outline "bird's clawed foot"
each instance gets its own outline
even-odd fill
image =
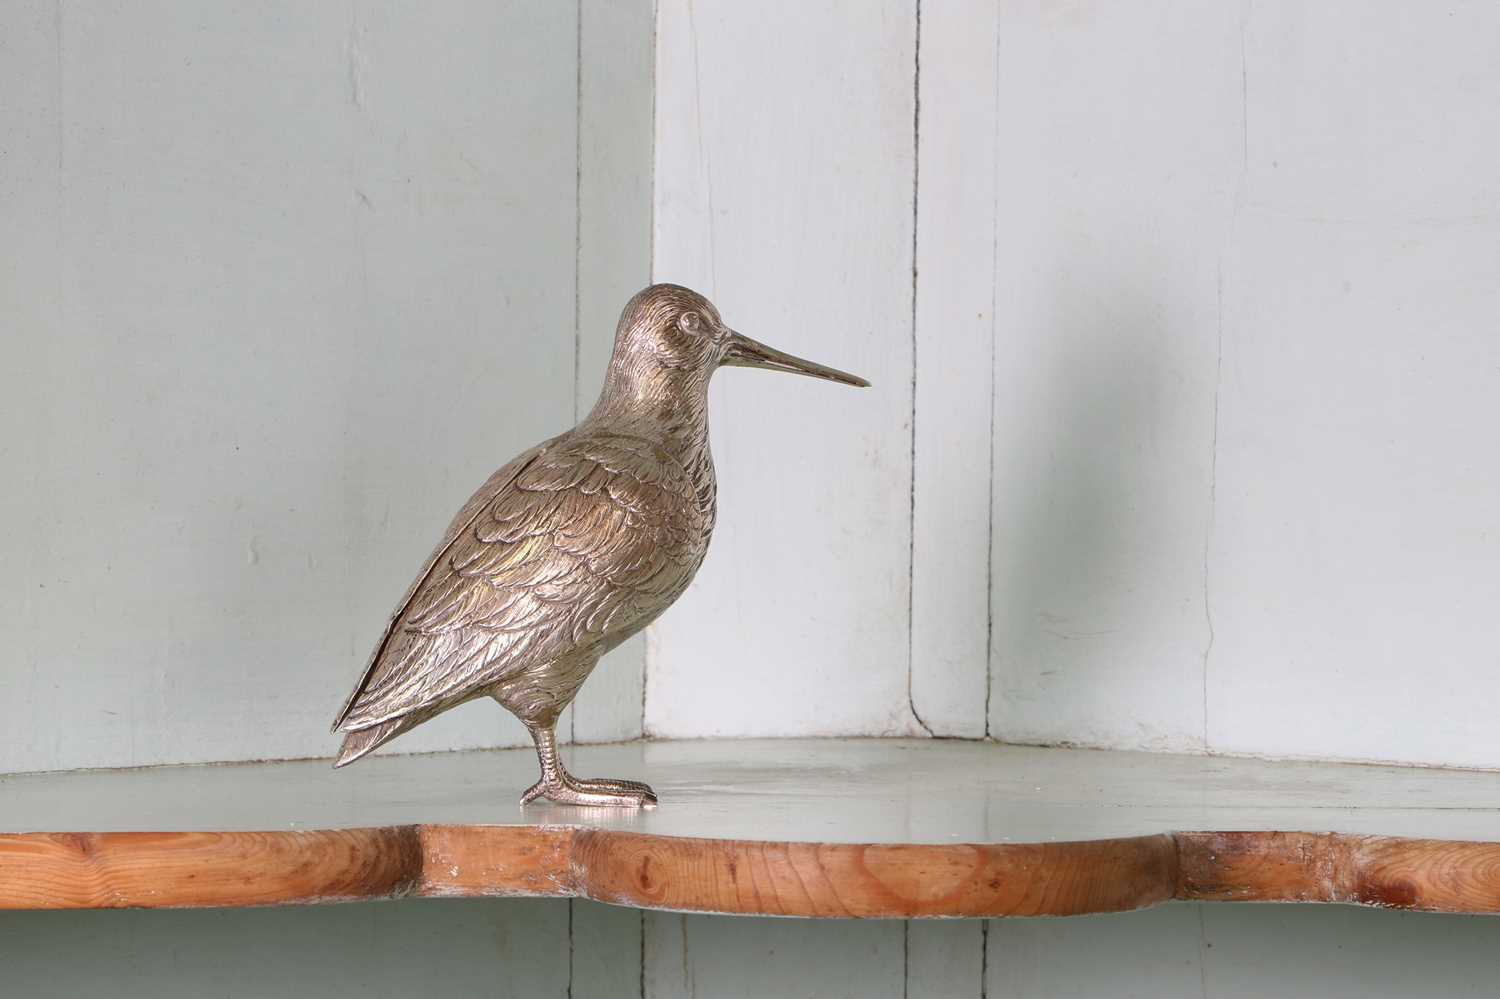
[[[579,779],[568,773],[559,757],[552,724],[531,726],[543,777],[522,795],[520,804],[525,805],[540,798],[563,804],[636,808],[651,808],[657,805],[657,796],[649,786],[641,782],[616,779]]]
[[[544,777],[525,792],[521,798],[522,806],[543,797],[557,803],[575,805],[650,808],[657,806],[657,796],[649,786],[638,781],[609,779],[580,779],[563,772],[550,782]]]

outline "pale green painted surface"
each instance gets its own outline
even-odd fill
[[[1138,913],[1067,919],[926,922],[756,919],[637,912],[583,901],[570,903],[556,900],[417,900],[303,908],[153,912],[0,913],[0,995],[8,999],[288,999],[373,999],[388,996],[545,999],[570,995],[577,999],[766,999],[770,997],[980,999],[983,973],[989,999],[1258,999],[1382,999],[1409,996],[1493,996],[1500,993],[1494,956],[1500,918],[1439,916],[1338,907],[1173,905]]]
[[[372,904],[244,910],[48,913],[0,913],[0,994],[9,999],[81,999],[100,995],[128,999],[270,999],[305,996],[348,997],[416,996],[426,999],[464,999],[505,996],[525,999],[567,995],[567,903],[537,900],[423,901]]]
[[[455,510],[488,475],[523,448],[572,425],[575,370],[576,5],[454,0],[426,7],[391,2],[202,4],[17,1],[0,7],[0,430],[0,771],[330,755],[337,743],[326,730],[396,604]],[[524,741],[521,726],[491,704],[466,707],[401,740],[405,751]]]

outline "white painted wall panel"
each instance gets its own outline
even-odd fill
[[[1209,736],[1214,749],[1500,767],[1494,708],[1500,689],[1500,573],[1500,166],[1500,9],[1472,3],[1444,11],[1382,3],[1375,17],[1350,4],[1272,4],[1255,8],[1246,32],[1248,127],[1246,203],[1225,266],[1224,376],[1221,390],[1217,506],[1209,583],[1217,640],[1209,670]]]
[[[0,306],[7,318],[5,572],[0,578],[0,770],[329,754],[335,743],[325,730],[393,606],[452,512],[485,476],[521,448],[571,423],[574,389],[576,23],[573,5],[461,3],[420,10],[391,4],[202,6],[160,4],[19,5],[5,14],[3,227],[7,268]],[[494,742],[523,735],[497,708],[477,704],[402,740],[403,751]]]
[[[719,519],[710,554],[693,587],[654,628],[648,667],[646,728],[662,736],[890,733],[918,730],[908,705],[911,410],[914,3],[756,4],[665,2],[658,7],[654,277],[695,287],[715,300],[727,323],[760,340],[867,376],[876,387],[862,390],[766,372],[730,369],[716,376],[711,403],[712,441],[719,478]]]
[[[1004,740],[1187,750],[1203,748],[1204,655],[1212,639],[1205,610],[1205,555],[1210,517],[1220,261],[1242,168],[1240,11],[1234,3],[1057,6],[1033,3],[1003,7],[1000,30],[998,234],[995,367],[993,640],[991,734]],[[943,267],[940,257],[920,263],[923,269]]]
[[[1001,127],[995,436],[993,733],[1002,739],[1500,766],[1500,737],[1492,731],[1500,525],[1500,373],[1494,317],[1500,313],[1500,16],[1491,5],[1221,4],[1184,8],[1007,8],[1001,24]],[[939,255],[918,261],[924,271],[944,266]]]
[[[664,736],[919,731],[1020,741],[1497,765],[1500,753],[1476,692],[1493,691],[1497,473],[1494,323],[1500,237],[1500,16],[1488,7],[1223,2],[1203,5],[927,5],[914,77],[883,43],[902,17],[832,8],[812,16],[667,3],[659,13],[655,276],[703,286],[753,335],[787,326],[792,290],[827,280],[826,306],[883,304],[877,389],[886,436],[867,439],[864,467],[850,468],[831,424],[855,426],[866,403],[735,373],[720,379],[713,408],[723,499],[721,529],[698,584],[657,629],[648,673],[647,729]],[[905,228],[893,207],[916,183],[913,353],[899,342]],[[912,432],[909,528],[895,503],[872,504],[866,482],[899,500],[902,432]],[[840,545],[831,499],[862,489],[850,520],[860,543]],[[921,94],[917,161],[904,160],[903,114]],[[912,381],[914,426],[899,426],[890,380]],[[793,505],[788,482],[812,483],[813,509]],[[788,346],[838,363],[821,337]],[[831,329],[820,302],[805,327]],[[1411,724],[1415,701],[1440,724]],[[865,207],[855,223],[844,214],[846,196]],[[911,651],[901,704],[902,637]]]

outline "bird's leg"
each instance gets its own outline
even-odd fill
[[[558,753],[553,723],[544,725],[528,725],[535,744],[541,768],[541,779],[523,794],[521,801],[523,805],[543,797],[558,803],[599,806],[652,807],[657,803],[657,797],[648,785],[636,781],[601,779],[577,779],[566,771]]]

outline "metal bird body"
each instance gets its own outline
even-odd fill
[[[716,488],[707,427],[707,389],[713,370],[723,364],[765,367],[862,385],[862,379],[775,351],[727,328],[706,298],[678,285],[654,285],[635,296],[623,311],[604,389],[592,413],[572,430],[528,450],[494,473],[462,508],[394,614],[360,681],[334,722],[346,736],[335,765],[342,767],[438,713],[478,697],[490,696],[527,724],[538,751],[543,777],[523,796],[577,804],[650,805],[657,799],[649,787],[636,781],[575,778],[558,759],[553,726],[602,655],[649,624],[683,593],[703,561],[715,520]]]

